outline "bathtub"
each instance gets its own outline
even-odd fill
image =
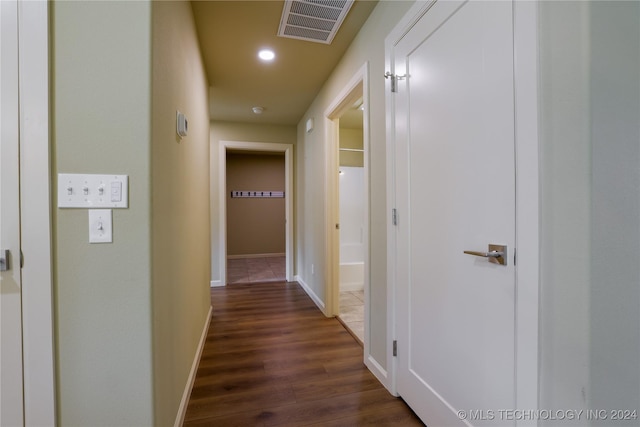
[[[340,286],[340,291],[355,291],[364,289],[364,249],[362,243],[348,243],[340,245],[340,264],[339,268]]]

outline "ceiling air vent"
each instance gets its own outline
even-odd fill
[[[353,0],[285,0],[285,3],[278,32],[278,36],[322,43],[330,44],[345,18],[353,3]]]

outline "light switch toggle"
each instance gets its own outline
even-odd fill
[[[89,243],[112,243],[112,209],[89,209]]]

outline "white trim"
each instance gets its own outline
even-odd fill
[[[213,280],[211,281],[210,282],[210,287],[222,287],[226,285],[220,280]]]
[[[429,10],[436,2],[437,0],[420,1],[419,0],[409,10],[387,36],[385,39],[385,46],[396,46],[413,27]],[[387,66],[387,70],[390,70],[389,65],[393,63],[388,61],[386,57],[385,60],[385,65]]]
[[[254,254],[232,255],[227,255],[227,259],[238,259],[259,258],[272,258],[286,256],[286,253],[267,253],[263,254]]]
[[[19,55],[18,31],[19,25],[17,0],[0,1],[0,191],[2,199],[0,206],[0,244],[4,250],[10,250],[9,270],[0,273],[0,324],[2,330],[0,334],[0,424],[24,425],[24,368],[22,319],[23,319],[21,270],[15,262],[21,249],[20,234],[20,152],[20,140],[19,87],[20,77],[18,61]]]
[[[517,250],[516,285],[516,409],[534,410],[538,408],[539,348],[539,242],[540,206],[539,171],[538,75],[538,3],[514,1],[514,60],[515,106],[516,178],[516,246]],[[517,426],[536,426],[538,421],[533,420],[525,421],[519,420]]]
[[[47,1],[19,1],[19,62],[20,85],[21,221],[22,248],[26,261],[22,271],[23,297],[24,398],[25,410],[25,425],[56,426],[54,341],[51,238],[49,101],[49,10]]]
[[[391,79],[385,79],[385,118],[386,140],[386,192],[387,210],[386,214],[387,242],[387,334],[386,341],[387,372],[385,386],[392,395],[398,396],[397,387],[397,359],[393,354],[393,341],[397,339],[396,322],[396,287],[395,283],[396,271],[396,258],[397,246],[396,229],[391,220],[392,210],[396,208],[395,127],[395,98],[391,90]],[[415,14],[415,4],[405,16],[385,39],[385,72],[395,73],[393,57],[395,46],[400,38],[399,31],[403,22],[407,21],[406,17]]]
[[[370,355],[366,358],[365,363],[368,368],[374,375],[382,384],[387,384],[389,381],[389,376],[387,371],[381,366],[374,357]]]
[[[201,336],[192,365],[188,379],[184,390],[183,395],[178,411],[176,419],[174,423],[174,427],[179,427],[183,425],[188,406],[189,401],[199,365],[209,329],[212,316],[213,307],[210,306]]]
[[[303,289],[316,305],[324,314],[326,307],[322,299],[317,296],[310,287],[301,277],[296,275],[294,279]]]
[[[362,85],[363,127],[363,140],[365,187],[364,186],[365,198],[364,227],[366,231],[363,237],[365,272],[365,300],[368,294],[370,257],[369,242],[370,235],[369,222],[369,206],[370,202],[369,189],[369,92],[368,71],[369,65],[366,61],[336,96],[324,113],[327,141],[325,145],[326,180],[325,203],[326,210],[325,235],[325,251],[327,263],[325,269],[327,280],[326,286],[327,304],[327,315],[334,316],[339,314],[339,232],[336,232],[335,224],[339,224],[339,182],[337,178],[337,174],[339,167],[339,129],[338,118],[352,105],[355,97],[359,99],[360,95],[354,96],[358,86]],[[369,340],[365,331],[365,347]],[[365,329],[368,328],[367,321],[365,321]],[[368,306],[365,301],[365,310]]]
[[[220,279],[214,282],[221,282],[220,286],[226,285],[226,262],[227,258],[226,231],[226,153],[228,149],[250,152],[280,152],[285,154],[285,215],[286,225],[285,229],[286,273],[286,280],[291,282],[293,274],[293,200],[294,196],[293,189],[293,144],[257,142],[229,141],[219,141],[219,157],[218,161],[219,171],[219,252],[220,256],[219,263]]]
[[[399,395],[397,391],[397,358],[393,354],[393,341],[397,339],[396,310],[396,289],[395,282],[397,262],[395,256],[397,249],[396,229],[391,220],[391,211],[396,208],[396,188],[395,134],[395,98],[391,92],[391,79],[385,79],[386,156],[387,180],[387,275],[387,374],[387,381],[383,383],[390,393],[395,396]],[[435,4],[437,0],[428,0],[426,1],[416,1],[413,5],[390,32],[385,39],[385,72],[395,73],[393,57],[395,47],[413,27],[429,10]]]
[[[326,308],[325,315],[330,317],[339,315],[339,230],[335,227],[339,222],[339,185],[338,174],[339,154],[338,150],[339,132],[339,124],[336,116],[329,116],[336,114],[332,108],[325,112],[325,133],[327,141],[325,145],[325,189],[324,193],[325,205],[325,223],[324,240],[325,264],[324,268],[326,279],[324,283],[326,302]],[[341,102],[345,95],[338,98]]]
[[[328,279],[326,287],[327,300],[329,304],[327,315],[339,315],[339,300],[340,285],[339,274],[339,239],[335,229],[335,224],[339,222],[339,203],[338,198],[339,192],[337,174],[339,166],[339,129],[335,120],[353,103],[353,94],[358,86],[362,84],[363,126],[364,173],[365,177],[364,191],[365,197],[363,246],[365,250],[364,259],[364,281],[363,285],[365,301],[364,306],[364,363],[381,381],[389,389],[388,375],[381,376],[377,374],[383,371],[378,363],[373,363],[370,344],[371,322],[370,285],[371,287],[370,208],[371,201],[370,192],[370,99],[369,62],[365,62],[334,99],[324,113],[327,139],[325,158],[327,170],[325,198],[327,219],[325,223],[326,276]],[[333,175],[330,171],[337,171]]]

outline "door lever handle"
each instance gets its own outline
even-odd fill
[[[482,252],[476,251],[464,251],[465,254],[469,254],[471,255],[489,258],[495,258],[502,257],[504,256],[504,252],[498,251]]]
[[[506,256],[507,258],[507,246],[502,245],[488,244],[488,252],[472,251],[462,251],[466,254],[482,257],[488,258],[489,262],[498,264],[503,265],[507,265]]]

